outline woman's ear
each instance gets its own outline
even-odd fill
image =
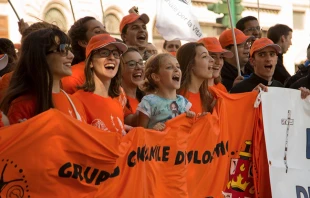
[[[193,72],[194,70],[195,72],[195,65],[192,63],[191,62],[189,66]]]
[[[94,63],[90,62],[90,68],[93,68],[93,64]]]
[[[121,36],[121,38],[123,41],[125,43],[127,39],[126,40],[126,35],[122,33]]]
[[[152,79],[156,82],[160,81],[160,78],[158,74],[154,73],[152,73],[151,76]]]
[[[79,40],[78,43],[81,47],[86,48],[87,44],[88,44],[87,41],[83,40]]]

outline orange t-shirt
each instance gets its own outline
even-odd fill
[[[124,117],[126,117],[131,114],[135,114],[136,112],[137,107],[139,103],[139,101],[135,98],[130,97],[126,95],[127,100],[128,98],[129,104],[131,108],[129,108],[126,106],[125,105],[124,112]]]
[[[196,113],[197,114],[201,113],[203,112],[203,108],[201,103],[200,92],[196,93],[194,93],[187,91],[187,92],[185,95],[183,91],[179,93],[187,99],[192,103],[192,106],[190,110]]]
[[[226,88],[222,83],[217,83],[219,84],[215,84],[214,87],[217,88],[217,89],[222,91],[226,93],[228,92]]]
[[[124,109],[126,102],[126,98],[123,93],[118,97],[114,98],[108,97],[103,97],[92,92],[87,92],[83,90],[79,90],[73,95],[76,97],[83,103],[86,112],[87,118],[87,123],[88,123],[96,127],[105,131],[113,132],[117,132],[122,134],[126,134],[124,127]]]
[[[36,102],[33,96],[29,95],[25,95],[20,97],[19,97],[12,102],[10,108],[9,107],[8,117],[10,124],[13,124],[21,122],[31,118],[35,116],[35,110]],[[77,115],[75,115],[75,112],[72,106],[67,97],[63,92],[58,92],[60,93],[53,93],[52,95],[55,108],[64,113],[65,114],[69,115],[72,117],[77,118]],[[76,98],[72,96],[69,96],[73,103],[83,122],[86,122],[87,119],[84,107],[80,101]]]
[[[13,74],[13,71],[5,74],[4,74],[0,80],[0,101],[2,100],[6,90],[9,86],[11,78]]]
[[[65,77],[61,79],[62,85],[63,90],[67,92],[65,93],[71,94],[75,93],[77,90],[77,86],[82,86],[85,81],[85,76],[84,72],[85,66],[85,61],[81,62],[72,66],[72,75],[70,76]]]
[[[4,124],[2,120],[2,112],[0,110],[0,128],[4,126]]]
[[[131,114],[134,114],[136,111],[137,107],[139,103],[138,99],[137,98],[133,98],[126,95],[127,100],[128,99],[131,109],[130,112],[131,110]]]

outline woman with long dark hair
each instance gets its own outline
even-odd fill
[[[139,89],[139,86],[143,84],[144,81],[145,65],[142,57],[137,49],[130,46],[127,51],[122,54],[120,64],[122,68],[122,80],[121,84],[124,91],[126,95],[127,101],[125,109],[125,124],[132,126],[137,126],[137,117],[136,110],[138,105],[141,101],[142,97],[144,96],[144,92]]]
[[[30,33],[23,41],[20,58],[14,72],[8,89],[1,103],[0,108],[8,117],[11,124],[21,122],[39,114],[52,108],[56,108],[66,114],[76,118],[81,121],[85,120],[85,112],[82,104],[78,100],[71,96],[68,96],[61,88],[61,83],[60,81],[62,77],[71,75],[71,65],[74,55],[71,53],[70,40],[66,34],[60,30],[52,28],[46,28]]]
[[[206,79],[212,78],[213,71],[212,69],[214,62],[213,58],[209,55],[208,51],[202,43],[191,42],[183,45],[179,48],[176,56],[181,68],[182,73],[182,77],[181,86],[179,90],[179,93],[189,100],[192,104],[191,110],[197,114],[212,111],[211,105],[213,100],[211,95],[208,91],[208,80]]]
[[[213,70],[213,74],[212,78],[207,79],[208,81],[208,85],[209,87],[213,86],[222,91],[227,92],[226,88],[221,82],[221,71],[223,67],[224,63],[224,57],[230,58],[233,57],[233,53],[230,51],[222,48],[217,38],[213,37],[204,37],[198,41],[198,43],[202,43],[206,48],[208,50],[209,54],[214,60]]]

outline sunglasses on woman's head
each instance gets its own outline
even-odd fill
[[[53,53],[59,52],[61,56],[67,56],[69,51],[73,52],[72,51],[72,48],[70,44],[61,44],[56,48],[58,49],[48,51],[46,54],[47,55]]]

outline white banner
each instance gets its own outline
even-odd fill
[[[190,0],[157,0],[157,6],[156,27],[158,32],[162,35],[164,39],[169,41],[174,40],[178,40],[195,41],[199,40],[202,36],[202,32],[198,21],[196,17],[192,11]]]
[[[269,165],[271,186],[272,192],[272,197],[277,198],[310,198],[310,104],[309,100],[302,100],[301,95],[299,90],[280,88],[275,88],[269,87],[267,92],[262,93],[262,104],[264,127]]]

